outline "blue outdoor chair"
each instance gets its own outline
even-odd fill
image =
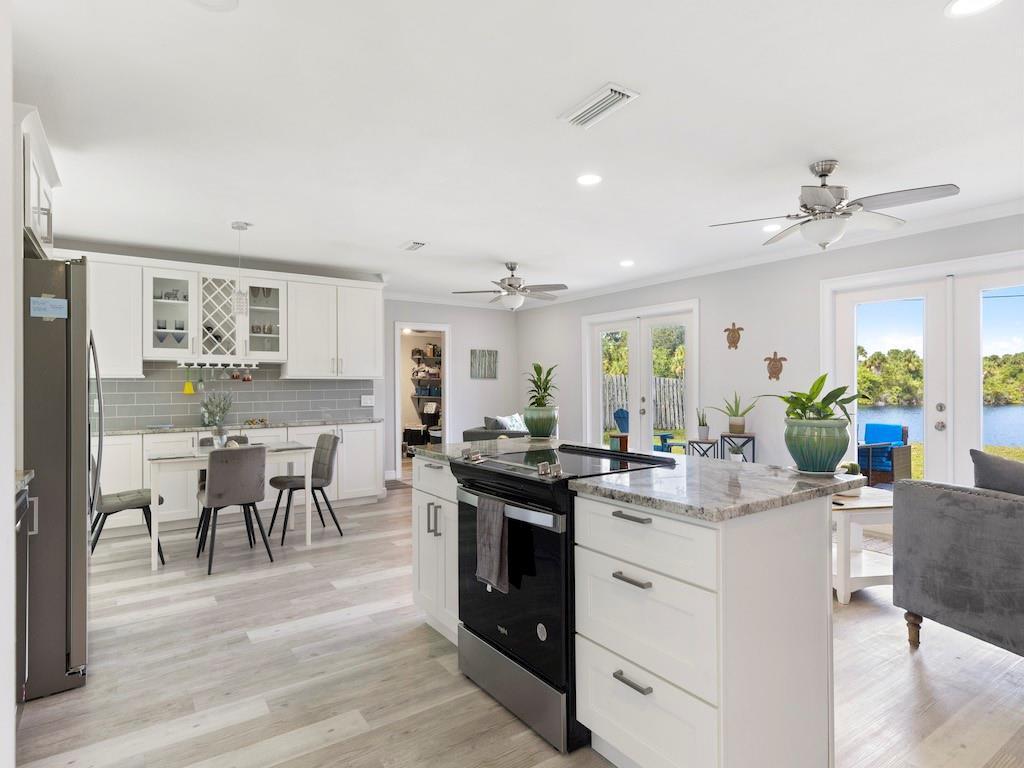
[[[869,483],[888,482],[909,478],[911,474],[911,449],[908,443],[908,427],[896,424],[867,423],[865,427],[864,441],[858,448],[858,462],[869,479]]]
[[[629,412],[625,409],[620,408],[613,412],[613,418],[619,431],[624,434],[629,434]]]

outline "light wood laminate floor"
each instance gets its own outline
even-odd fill
[[[411,601],[410,490],[396,489],[382,503],[339,510],[345,538],[314,520],[314,549],[302,548],[303,532],[298,526],[284,548],[274,543],[275,564],[269,564],[261,547],[250,551],[241,525],[223,525],[218,532],[214,576],[206,577],[204,561],[196,561],[192,531],[165,534],[166,569],[150,574],[144,537],[101,540],[91,566],[89,682],[83,689],[25,705],[18,728],[19,766],[248,768],[334,766],[358,768],[404,768],[410,766],[537,768],[608,765],[588,748],[562,757],[458,673],[454,648],[425,624]],[[912,653],[906,645],[902,612],[891,605],[891,591],[883,587],[857,592],[849,606],[837,606],[835,627],[837,755],[840,768],[876,766],[1024,768],[1024,665],[1022,659],[926,621],[921,649]]]

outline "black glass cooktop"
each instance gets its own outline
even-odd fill
[[[561,466],[561,475],[543,479],[560,480],[587,477],[645,469],[657,466],[672,466],[676,461],[669,456],[661,457],[615,451],[568,444],[564,444],[556,448],[541,448],[519,452],[482,457],[481,461],[475,462],[477,466],[495,471],[536,478],[541,476],[539,471],[543,463],[551,467],[557,464]]]

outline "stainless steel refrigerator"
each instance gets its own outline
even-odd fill
[[[28,548],[27,677],[22,694],[25,701],[85,685],[87,657],[87,627],[88,533],[102,458],[102,402],[97,355],[87,323],[85,260],[67,261],[27,259],[24,264],[24,466],[36,470],[29,492],[35,503]],[[90,442],[94,434],[96,463],[91,462]]]

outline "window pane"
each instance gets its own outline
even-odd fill
[[[605,447],[619,447],[611,444],[613,437],[617,443],[619,435],[628,434],[629,422],[628,376],[629,372],[629,333],[623,329],[601,332],[602,368],[602,443]]]
[[[653,433],[650,437],[649,443],[655,451],[684,453],[686,404],[685,399],[685,326],[677,324],[651,328],[652,402],[652,421]]]
[[[984,451],[1019,460],[1024,460],[1024,285],[982,291],[982,344],[983,408],[982,440]]]

